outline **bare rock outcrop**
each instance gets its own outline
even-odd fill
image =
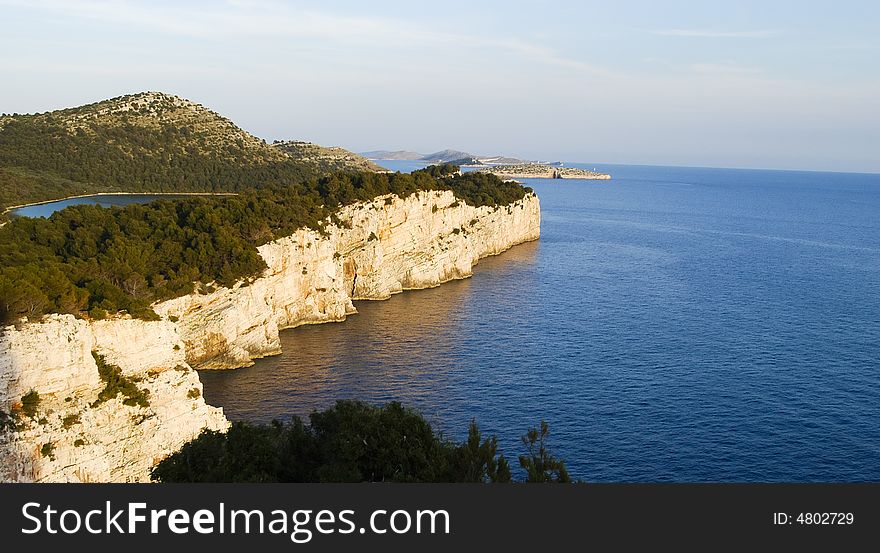
[[[255,358],[280,353],[279,330],[294,326],[343,320],[356,311],[351,300],[382,299],[404,290],[436,286],[449,280],[470,276],[478,260],[540,236],[540,210],[538,198],[531,193],[511,205],[476,208],[456,199],[450,191],[423,191],[403,199],[391,194],[341,209],[338,224],[327,227],[323,234],[306,228],[258,248],[268,267],[261,277],[204,293],[195,293],[155,304],[160,321],[141,321],[125,316],[91,322],[68,315],[48,315],[41,320],[0,329],[0,411],[14,416],[18,428],[0,431],[0,481],[73,482],[109,482],[148,481],[151,467],[205,429],[225,430],[229,424],[220,408],[206,405],[196,369],[228,369],[250,365]],[[121,370],[123,376],[149,395],[148,405],[125,404],[123,396],[98,401],[104,386],[93,353]],[[34,390],[40,401],[27,409],[21,400]]]

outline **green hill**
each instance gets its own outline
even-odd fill
[[[330,172],[354,170],[380,172],[386,172],[386,170],[364,157],[339,147],[326,147],[303,141],[275,141],[272,146],[284,152],[301,163],[313,165],[317,170]]]
[[[197,103],[160,92],[147,92],[115,98],[79,107],[32,115],[3,115],[0,119],[0,208],[82,194],[118,191],[131,192],[234,192],[270,184],[284,185],[339,170],[378,170],[369,161],[342,149],[328,149],[317,156],[315,148],[287,148],[285,144],[271,145],[239,128],[229,120]]]

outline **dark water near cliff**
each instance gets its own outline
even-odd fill
[[[339,398],[358,398],[377,403],[398,400],[417,407],[450,435],[463,438],[468,420],[474,416],[486,431],[498,434],[503,449],[513,460],[519,452],[518,436],[542,418],[551,423],[552,445],[576,476],[591,481],[880,481],[880,175],[866,175],[622,166],[608,168],[616,180],[602,182],[530,180],[542,200],[542,239],[481,262],[473,278],[424,291],[407,292],[384,302],[357,302],[359,313],[344,323],[299,328],[282,333],[284,354],[236,371],[202,374],[206,399],[235,419],[266,420],[326,407]]]
[[[124,206],[134,204],[143,204],[162,199],[177,199],[190,197],[194,195],[182,193],[178,194],[98,194],[60,200],[26,206],[12,210],[10,215],[29,217],[48,217],[53,213],[70,206],[79,205],[98,205],[104,207]]]

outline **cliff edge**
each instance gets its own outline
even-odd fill
[[[205,429],[224,430],[229,425],[221,409],[206,405],[196,369],[227,369],[249,365],[255,358],[280,353],[279,329],[340,320],[356,311],[351,300],[384,299],[403,290],[432,287],[453,279],[469,277],[478,260],[540,236],[540,205],[533,192],[507,206],[473,207],[459,201],[451,191],[422,191],[403,199],[392,194],[348,206],[338,212],[339,222],[321,233],[306,228],[258,248],[268,267],[256,280],[156,303],[153,307],[162,320],[144,321],[123,317],[89,322],[70,315],[48,315],[40,322],[7,327],[0,332],[0,411],[15,414],[16,428],[0,430],[0,481],[57,482],[148,482],[150,467]],[[149,404],[130,404],[123,395],[101,399],[109,384],[95,359],[103,359],[120,369],[122,377],[147,395]]]

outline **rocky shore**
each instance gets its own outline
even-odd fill
[[[26,322],[0,330],[0,423],[15,419],[15,428],[0,427],[0,481],[41,482],[148,482],[151,467],[205,429],[224,430],[229,424],[221,409],[205,404],[197,369],[228,369],[250,365],[253,359],[280,353],[279,330],[299,325],[339,321],[356,312],[351,300],[386,298],[403,290],[433,287],[447,281],[470,276],[478,260],[540,236],[540,206],[534,193],[506,206],[472,207],[457,199],[451,191],[423,191],[403,199],[391,194],[349,206],[338,212],[339,222],[323,234],[306,228],[258,248],[268,268],[257,280],[153,304],[160,321],[143,321],[124,316],[94,322],[69,315],[48,315],[39,322]],[[119,368],[120,375],[148,397],[147,404],[126,403],[124,395],[100,399],[109,382],[99,371],[99,358]]]
[[[611,175],[577,168],[563,167],[534,163],[527,164],[507,165],[496,165],[477,169],[481,172],[491,173],[501,178],[509,179],[530,178],[563,179],[606,180],[611,179]]]

